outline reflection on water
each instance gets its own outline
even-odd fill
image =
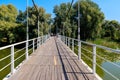
[[[108,71],[113,75],[119,79],[120,79],[120,67],[118,67],[108,62],[104,62],[103,64],[102,62],[102,67],[106,69]],[[118,80],[114,78],[108,74],[109,73],[104,72],[103,80]],[[113,62],[116,64],[120,66],[120,61],[118,62]]]

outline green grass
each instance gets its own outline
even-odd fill
[[[98,48],[97,49],[97,54],[100,55],[105,58],[113,62],[116,62],[120,60],[120,54],[118,54],[111,52],[110,51]],[[108,40],[109,39],[96,39],[95,41],[87,40],[89,42],[100,45],[108,47],[114,49],[119,49],[120,51],[120,43]]]
[[[15,69],[24,59],[25,61],[25,55],[22,54],[25,54],[25,49],[23,49],[23,50],[17,53],[15,53],[14,58],[15,59],[17,59],[19,56],[24,55],[22,57],[15,61]],[[9,66],[5,68],[5,69],[0,72],[0,80],[2,80],[9,72],[10,74],[10,66],[12,65],[9,65]],[[0,59],[1,59],[7,56],[8,55],[10,55],[10,48],[2,50],[0,50]],[[4,60],[0,62],[0,69],[4,67],[5,66],[10,63],[11,59],[11,57],[9,57]],[[32,46],[30,46],[29,49],[29,56],[32,52]],[[24,47],[20,48],[15,47],[15,52],[18,50],[23,48]]]
[[[100,45],[108,47],[115,49],[119,48],[120,50],[120,43],[113,41],[110,40],[106,38],[104,39],[97,39],[93,41],[91,40],[87,40],[87,42],[89,42]]]

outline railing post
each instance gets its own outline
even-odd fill
[[[63,41],[63,36],[61,36],[61,41]]]
[[[78,40],[78,60],[82,59],[81,58],[81,42],[82,41]]]
[[[41,46],[42,44],[42,35],[41,37]]]
[[[64,42],[64,35],[63,37],[63,44]]]
[[[96,45],[93,45],[93,74],[97,73],[96,72]]]
[[[14,45],[12,45],[11,48],[11,74],[15,73],[14,72]]]
[[[45,37],[45,43],[47,39],[47,34]]]
[[[41,45],[40,41],[41,39],[39,36],[39,47]]]
[[[39,38],[37,38],[37,49],[39,46]]]
[[[43,35],[42,37],[42,45],[43,43]]]
[[[65,44],[65,36],[63,36],[63,41]]]
[[[61,40],[61,35],[59,35],[59,39]]]
[[[72,39],[72,50],[74,53],[74,39]]]
[[[70,49],[70,38],[68,38],[68,46]]]
[[[45,36],[43,36],[43,44],[45,40]]]
[[[66,43],[66,35],[65,37],[65,45]]]
[[[43,44],[44,42],[45,36],[43,36]]]
[[[66,46],[67,44],[67,36],[66,38],[65,42],[66,40]]]
[[[40,40],[39,44],[41,45],[41,38],[40,36]]]
[[[68,47],[68,37],[66,37],[66,44]]]
[[[67,36],[67,45],[68,47],[69,38]]]
[[[28,39],[26,42],[26,61],[28,58]]]
[[[33,41],[33,53],[35,48],[34,47],[34,38]]]

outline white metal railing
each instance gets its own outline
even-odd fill
[[[114,63],[109,60],[106,59],[96,54],[100,52],[97,52],[96,48],[98,48],[110,51],[110,52],[114,52],[115,53],[120,54],[120,50],[118,50],[110,48],[103,46],[98,45],[83,41],[80,40],[79,42],[78,39],[76,39],[64,36],[60,35],[58,36],[68,47],[72,46],[71,47],[73,51],[76,50],[78,51],[78,59],[81,59],[81,54],[92,62],[92,70],[93,74],[96,74],[96,66],[97,66],[107,73],[116,80],[120,80],[120,79],[113,74],[111,73],[107,70],[97,63],[96,62],[96,57],[98,57],[103,60],[108,62],[119,68],[120,68],[120,65]],[[85,54],[81,52],[81,48],[82,49],[90,53],[91,53],[91,54],[93,58],[91,58],[87,55],[85,55]],[[81,46],[81,44],[85,44],[89,46],[92,46],[92,51],[89,50],[84,48],[84,47]],[[78,46],[78,49],[75,49],[75,46]],[[77,43],[75,43],[76,40]]]
[[[0,47],[0,50],[4,50],[5,49],[10,48],[10,52],[11,50],[10,54],[0,59],[0,62],[5,60],[6,59],[10,57],[11,59],[10,63],[6,65],[0,69],[0,73],[2,71],[9,66],[11,66],[11,70],[10,75],[14,73],[15,69],[15,61],[16,61],[22,57],[25,56],[27,61],[28,57],[29,57],[29,52],[31,49],[33,53],[35,51],[35,47],[37,47],[37,48],[45,42],[50,36],[51,35],[46,35],[44,36],[43,36],[32,39],[20,42],[6,46],[2,47]],[[16,51],[15,50],[15,46],[18,46],[22,44],[25,44],[26,43],[25,47],[23,47],[23,48]],[[23,54],[19,56],[15,59],[15,54],[23,50],[26,49],[25,52],[24,54],[23,52]],[[29,51],[29,47],[33,47],[30,49]],[[4,54],[5,53],[0,53],[0,54]],[[28,43],[31,42],[31,44]]]

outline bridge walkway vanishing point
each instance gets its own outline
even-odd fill
[[[59,39],[55,37],[51,37],[32,54],[31,55],[28,60],[24,62],[22,66],[7,80],[98,80],[92,72],[83,64],[81,60],[78,60],[78,58],[73,51],[72,51]]]

